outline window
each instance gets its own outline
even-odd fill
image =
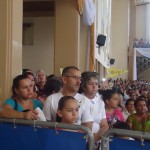
[[[33,45],[33,22],[24,22],[23,25],[23,45]]]

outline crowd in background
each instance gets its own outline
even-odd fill
[[[148,41],[141,39],[140,40],[136,38],[135,38],[134,42],[134,46],[132,47],[137,48],[150,48],[150,44],[149,41]]]
[[[4,104],[0,113],[0,117],[13,118],[30,119],[34,120],[38,119],[38,114],[35,110],[38,106],[44,113],[47,121],[54,121],[72,124],[80,124],[84,125],[88,127],[92,130],[95,139],[95,143],[98,143],[100,139],[104,132],[111,128],[129,129],[139,131],[146,132],[150,132],[150,81],[133,81],[125,79],[119,78],[115,80],[111,79],[108,79],[105,81],[100,80],[100,75],[95,72],[86,71],[81,73],[77,67],[73,66],[69,66],[63,69],[61,78],[54,75],[54,74],[47,76],[43,70],[38,70],[34,76],[33,72],[29,69],[24,69],[21,75],[14,78],[12,88],[12,97],[6,100]]]

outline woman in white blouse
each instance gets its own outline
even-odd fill
[[[82,73],[82,78],[81,87],[83,91],[83,94],[90,100],[91,104],[91,111],[93,118],[94,122],[93,120],[92,132],[94,133],[95,142],[99,141],[104,132],[108,129],[108,126],[106,118],[105,107],[103,100],[102,101],[101,97],[98,92],[99,86],[99,74],[95,72],[86,72]]]

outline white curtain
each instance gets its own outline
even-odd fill
[[[146,39],[150,44],[150,3],[146,5]]]
[[[89,26],[93,23],[94,23],[95,16],[96,12],[96,9],[95,4],[93,0],[84,0],[83,16],[83,21],[85,24],[85,25]]]
[[[146,57],[150,58],[150,48],[135,48],[136,51],[140,53],[138,54],[140,54]]]
[[[150,48],[135,48],[133,52],[133,80],[137,80],[137,72],[136,59],[137,56],[144,56],[150,58]]]

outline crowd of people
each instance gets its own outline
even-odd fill
[[[137,48],[150,48],[150,44],[149,41],[143,40],[142,38],[140,39],[135,38],[134,42],[134,46],[132,47]]]
[[[17,76],[13,79],[12,92],[12,96],[4,102],[2,109],[0,113],[0,117],[25,119],[36,120],[38,119],[38,113],[34,110],[39,107],[45,115],[47,121],[60,122],[64,123],[73,124],[83,125],[91,129],[94,135],[95,143],[99,143],[101,137],[108,129],[113,128],[123,128],[139,131],[146,132],[150,132],[150,82],[146,81],[130,81],[125,79],[119,78],[115,80],[108,79],[108,84],[107,88],[102,86],[102,82],[100,81],[100,77],[98,73],[94,72],[87,71],[82,73],[77,67],[73,66],[68,66],[63,69],[61,78],[54,75],[47,76],[43,70],[38,70],[35,76],[31,70],[24,70],[22,74]]]

